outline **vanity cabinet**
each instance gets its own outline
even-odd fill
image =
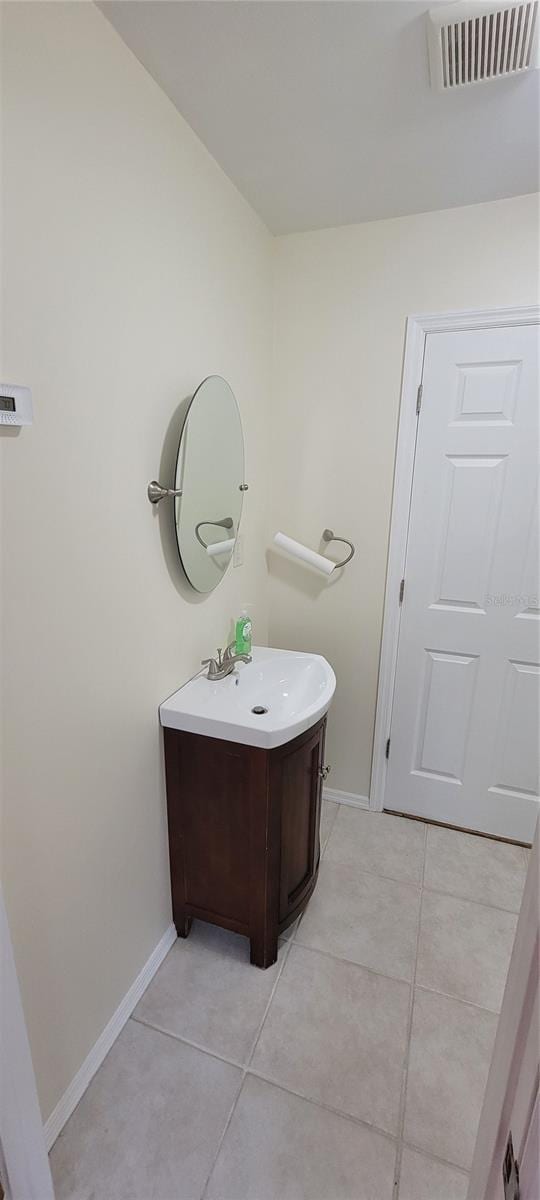
[[[326,717],[289,743],[268,750],[165,727],[164,734],[173,919],[179,936],[187,937],[193,917],[205,920],[249,937],[252,963],[265,969],[277,959],[278,936],[302,913],[316,884],[320,853],[319,839]]]

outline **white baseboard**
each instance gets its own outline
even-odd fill
[[[73,1079],[44,1125],[44,1131],[47,1150],[50,1150],[61,1130],[74,1110],[96,1072],[100,1066],[177,937],[175,926],[171,923],[131,986],[105,1028],[95,1043]]]
[[[365,809],[369,809],[370,805],[369,797],[362,795],[329,788],[323,788],[323,800],[335,802],[354,807]]]

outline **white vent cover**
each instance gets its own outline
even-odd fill
[[[485,0],[456,0],[456,2],[442,5],[428,13],[428,41],[431,81],[432,86],[440,91],[518,74],[538,65],[538,0],[517,0],[512,4],[499,0],[490,3]]]

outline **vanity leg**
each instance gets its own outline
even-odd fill
[[[268,968],[276,962],[278,954],[278,938],[277,933],[271,936],[261,937],[257,936],[250,939],[250,963],[264,969]]]
[[[192,924],[192,918],[185,915],[179,915],[174,917],[174,922],[178,937],[184,938],[184,939],[188,937]]]

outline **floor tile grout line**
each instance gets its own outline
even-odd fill
[[[361,962],[347,957],[343,955],[339,955],[312,945],[309,945],[297,939],[296,933],[294,938],[290,939],[290,943],[304,950],[312,951],[337,962],[342,962],[366,971],[375,976],[389,980],[393,982],[405,984],[410,987],[412,980],[403,976],[391,975]]]
[[[242,1067],[242,1074],[238,1089],[226,1122],[202,1190],[200,1194],[200,1200],[204,1200],[223,1144],[230,1125],[248,1073],[248,1067],[252,1059],[278,983],[289,955],[292,939],[286,940],[282,958],[282,962],[271,990],[269,998],[259,1025],[245,1066]]]
[[[432,1161],[444,1166],[449,1167],[468,1178],[470,1175],[470,1171],[461,1165],[437,1155],[417,1145],[412,1141],[401,1139],[402,1150],[406,1148]]]
[[[243,1063],[228,1057],[144,1018],[131,1015],[130,1020],[189,1047],[230,1067],[238,1073],[236,1081],[231,1076],[231,1083],[238,1085],[231,1089],[232,1102],[223,1114],[224,1123],[221,1135],[217,1129],[217,1145],[199,1200],[204,1200],[209,1190],[214,1172],[248,1075],[287,1094],[391,1141],[395,1144],[393,1196],[396,1200],[400,1184],[404,1147],[422,1157],[445,1166],[468,1178],[470,1171],[461,1163],[453,1162],[405,1138],[404,1133],[416,991],[437,995],[463,1005],[497,1017],[498,1011],[459,996],[418,982],[419,968],[419,952],[422,936],[422,919],[425,912],[426,896],[436,895],[512,915],[517,922],[518,911],[471,897],[429,886],[426,882],[426,874],[429,870],[428,851],[430,826],[425,821],[420,883],[415,883],[361,867],[360,873],[399,884],[408,884],[419,896],[412,978],[407,980],[337,954],[302,943],[302,916],[297,920],[292,936],[280,940],[281,960],[259,1023]],[[393,1133],[373,1122],[294,1089],[251,1066],[281,978],[294,944],[308,952],[359,967],[375,976],[408,986],[410,990],[407,1018],[407,1029],[399,1095],[397,1131]],[[321,861],[332,862],[326,856],[340,810],[336,804],[321,854]],[[525,869],[528,865],[528,850],[522,846],[522,858]],[[335,862],[335,866],[348,865]],[[521,870],[516,863],[516,872]]]
[[[476,899],[472,897],[426,885],[424,881],[427,851],[428,834],[430,829],[434,828],[438,829],[447,827],[432,824],[420,818],[414,820],[414,824],[423,825],[425,831],[424,842],[422,876],[421,881],[401,878],[362,866],[359,871],[375,876],[404,883],[409,883],[417,887],[424,887],[428,890],[439,894],[465,900],[499,910],[519,914],[519,907],[514,909]],[[325,844],[325,857],[327,862],[333,862],[337,865],[344,866],[350,866],[351,864],[335,859],[327,859],[326,854],[338,815],[336,812],[333,819],[332,826]],[[527,865],[530,849],[522,845],[507,843],[521,850]],[[387,814],[398,816],[400,820],[410,821],[413,819],[397,814]],[[487,838],[486,841],[494,841],[498,844],[503,845],[508,844],[497,840]],[[472,830],[468,836],[474,837],[478,836]],[[365,812],[370,811],[363,809],[358,811]],[[333,802],[338,804],[339,809],[339,802]]]
[[[411,889],[417,892],[421,891],[421,886],[420,882],[381,873],[362,867],[355,866],[351,864],[323,857],[321,860],[321,866],[324,862],[325,869],[333,867],[349,871],[354,871],[356,877],[364,875],[370,879],[379,879],[402,887]]]
[[[349,862],[343,862],[339,860],[326,857],[326,852],[328,848],[330,837],[326,843],[325,852],[325,862],[332,865],[344,867],[356,870],[359,874],[363,873],[369,876],[388,880],[389,881],[408,885],[417,889],[421,888],[420,880],[401,877],[374,870],[364,866],[359,867],[358,864],[352,864]]]
[[[231,1066],[241,1072],[238,1088],[212,1162],[201,1196],[203,1200],[241,1093],[246,1076],[250,1075],[304,1101],[331,1112],[343,1119],[348,1120],[391,1140],[396,1143],[396,1164],[394,1190],[398,1188],[403,1144],[416,1152],[468,1175],[467,1170],[463,1166],[433,1154],[402,1138],[407,1088],[403,1086],[403,1099],[400,1103],[400,1114],[397,1134],[344,1110],[336,1108],[318,1099],[298,1092],[250,1066],[280,979],[296,936],[283,943],[283,961],[275,980],[247,1061],[245,1065],[162,1028],[140,1018],[132,1017],[135,1022],[189,1046]],[[300,948],[339,961],[344,961],[353,966],[359,966],[370,973],[410,987],[410,1011],[405,1060],[408,1069],[415,988],[437,995],[441,995],[493,1015],[498,1015],[470,1001],[439,992],[416,983],[416,970],[421,919],[421,904],[419,904],[414,977],[409,981],[382,974],[366,966],[299,943]],[[421,900],[425,890],[421,888]]]
[[[414,990],[425,992],[431,995],[439,996],[445,999],[450,999],[450,1000],[498,1018],[500,1014],[500,1009],[496,1010],[477,1003],[463,997],[429,987],[424,984],[415,981]]]
[[[519,914],[519,909],[512,909],[475,898],[454,892],[447,891],[424,884],[421,890],[431,894],[443,896],[450,899],[460,900],[468,903],[475,904],[484,908],[493,909],[498,912],[504,912],[514,916],[517,918]]]
[[[509,913],[518,917],[519,909],[513,909],[454,892],[448,891],[428,885],[410,879],[400,878],[382,872],[378,872],[362,866],[358,871],[359,874],[364,874],[389,881],[408,885],[419,890],[424,890],[437,895],[445,896],[449,898],[466,901],[485,907]],[[325,849],[325,864],[351,868],[351,864],[332,859],[326,858],[327,841]]]
[[[326,851],[337,817],[339,809],[339,804],[334,801],[323,801],[323,803],[334,803],[336,810],[333,815],[331,821],[329,830],[325,839],[324,845],[321,849],[320,856],[320,860],[322,861]]]
[[[147,1018],[137,1017],[132,1014],[129,1019],[145,1027],[208,1055],[245,1073],[252,1058],[276,988],[290,950],[292,939],[282,943],[284,947],[281,966],[273,985],[262,1017],[257,1029],[251,1049],[244,1064],[238,1060],[227,1056],[187,1037],[164,1027],[153,1023]]]
[[[345,963],[348,965],[358,968],[378,977],[397,983],[406,985],[407,987],[411,987],[411,979],[407,979],[402,976],[392,976],[367,965],[348,958],[346,957],[334,954],[330,951],[324,950],[318,947],[310,946],[298,940],[295,936],[289,940],[289,944],[330,959],[335,962]]]
[[[186,1037],[158,1025],[156,1025],[145,1019],[138,1017],[131,1016],[129,1019],[135,1023],[141,1025],[175,1041],[188,1046],[217,1060],[242,1071],[246,1070],[244,1065],[237,1060],[226,1056]]]
[[[302,916],[297,920],[292,937],[280,939],[281,959],[261,1018],[244,1062],[239,1062],[132,1013],[130,1020],[226,1065],[238,1072],[236,1090],[231,1089],[232,1099],[220,1137],[198,1200],[205,1198],[248,1075],[287,1094],[385,1138],[395,1144],[394,1180],[392,1193],[395,1200],[399,1189],[404,1148],[434,1162],[439,1163],[467,1177],[471,1172],[464,1166],[423,1148],[404,1136],[409,1073],[416,991],[436,995],[496,1017],[499,1013],[473,1001],[418,983],[419,950],[422,934],[422,918],[426,896],[437,895],[511,915],[517,920],[519,911],[427,885],[429,830],[433,827],[423,821],[424,833],[420,883],[402,879],[362,867],[359,873],[396,883],[407,884],[419,894],[419,899],[412,978],[390,975],[364,964],[302,942]],[[399,1090],[397,1132],[393,1133],[366,1119],[337,1108],[317,1098],[299,1092],[251,1066],[281,978],[294,944],[303,950],[360,968],[375,976],[408,986],[410,990],[405,1045]],[[335,805],[327,835],[321,851],[321,861],[332,864],[333,860],[326,857],[331,838],[341,809],[337,802],[327,801]],[[529,853],[526,847],[521,847],[523,863],[528,868]],[[351,864],[334,862],[334,866],[346,866]]]
[[[242,1070],[240,1081],[220,1137],[217,1146],[215,1154],[212,1159],[210,1168],[206,1177],[201,1191],[199,1195],[199,1200],[204,1200],[219,1154],[232,1120],[244,1083],[246,1072]]]
[[[183,1034],[177,1033],[153,1022],[147,1018],[132,1016],[131,1019],[138,1023],[195,1048],[241,1070],[247,1070],[252,1059],[278,983],[293,944],[301,949],[339,963],[343,963],[367,972],[371,975],[426,992],[432,995],[436,995],[479,1010],[493,1016],[498,1016],[500,1010],[492,1009],[460,996],[425,985],[404,977],[387,974],[368,965],[298,941],[296,934],[289,939],[282,939],[280,944],[284,947],[283,962],[275,981],[251,1050],[245,1063],[216,1051],[201,1043],[195,1041]],[[419,905],[419,922],[421,909]]]
[[[425,849],[422,877],[422,886],[416,954],[413,979],[411,987],[411,1021],[408,1039],[407,1054],[407,1064],[403,1095],[402,1121],[400,1131],[396,1158],[399,1162],[399,1170],[396,1170],[396,1200],[401,1168],[401,1162],[404,1144],[415,1151],[462,1172],[468,1178],[470,1173],[464,1165],[455,1163],[436,1155],[431,1154],[408,1140],[404,1140],[404,1130],[412,1033],[412,1021],[414,1010],[415,995],[417,990],[443,996],[457,1002],[490,1014],[498,1018],[499,1014],[467,1000],[442,993],[426,987],[416,981],[421,930],[421,921],[424,896],[436,890],[425,886],[425,874],[427,858],[428,825],[426,822]],[[482,905],[493,908],[498,907],[491,905]],[[449,895],[454,898],[451,893],[441,893]],[[471,903],[483,903],[475,901]]]
[[[377,971],[377,967],[370,967],[364,962],[359,962],[355,959],[348,959],[344,954],[332,954],[331,950],[324,950],[317,946],[308,946],[307,942],[299,942],[297,933],[288,939],[289,946],[297,946],[302,950],[310,950],[314,954],[322,954],[324,959],[330,959],[335,962],[347,962],[348,966],[359,967],[361,971],[366,971],[381,979],[390,979],[391,983],[406,983],[407,987],[429,992],[431,996],[443,996],[444,1000],[454,1000],[459,1004],[466,1004],[470,1008],[479,1008],[481,1013],[489,1013],[493,1016],[499,1016],[500,1008],[487,1008],[485,1004],[479,1004],[472,1000],[468,1000],[463,996],[456,996],[452,991],[442,991],[438,988],[432,988],[424,983],[413,982],[413,978],[407,979],[403,976],[392,976],[384,971]],[[419,921],[421,909],[421,899],[424,893],[422,889],[419,908]]]
[[[332,1113],[341,1118],[378,1134],[396,1143],[401,1140],[405,1146],[426,1157],[460,1171],[467,1176],[469,1173],[466,1168],[416,1145],[409,1140],[400,1139],[398,1134],[347,1111],[333,1106],[327,1102],[293,1089],[287,1086],[273,1077],[253,1068],[221,1055],[187,1039],[150,1024],[140,1018],[130,1017],[132,1021],[192,1048],[240,1071],[241,1075],[237,1094],[233,1103],[211,1170],[205,1183],[206,1188],[215,1164],[223,1140],[246,1077],[249,1075],[305,1102]]]
[[[301,1100],[333,1114],[352,1123],[386,1138],[394,1143],[397,1143],[397,1135],[384,1128],[357,1115],[338,1108],[325,1101],[306,1094],[287,1086],[275,1078],[251,1067],[246,1070],[246,1074]]]
[[[398,1200],[400,1182],[404,1127],[410,1054],[414,1007],[415,988],[421,930],[422,910],[424,891],[423,887],[425,872],[427,849],[427,824],[425,824],[420,893],[420,900],[418,912],[413,966],[410,991],[405,1052],[404,1056],[398,1116],[398,1136],[396,1152],[394,1179],[394,1198]]]
[[[246,1076],[250,1075],[284,1092],[313,1105],[375,1132],[396,1143],[397,1135],[378,1125],[345,1110],[333,1106],[327,1102],[295,1090],[287,1086],[275,1078],[249,1065],[243,1065],[219,1054],[176,1034],[170,1033],[158,1027],[150,1025],[139,1018],[131,1017],[134,1022],[161,1034],[213,1058],[240,1071],[242,1077],[240,1083],[237,1099]],[[217,1158],[217,1153],[212,1168]]]
[[[326,1102],[295,1090],[281,1083],[276,1079],[250,1067],[246,1070],[246,1074],[318,1108],[328,1111],[341,1118],[377,1134],[395,1143],[401,1142],[404,1146],[429,1159],[458,1171],[468,1177],[470,1173],[468,1169],[463,1166],[423,1148],[408,1140],[400,1138],[398,1134],[392,1133],[378,1125],[345,1110],[337,1108]]]
[[[136,1022],[190,1046],[239,1070],[241,1074],[237,1091],[226,1121],[201,1194],[201,1200],[205,1197],[222,1146],[231,1122],[247,1076],[250,1075],[299,1099],[336,1115],[390,1140],[396,1144],[396,1162],[394,1189],[398,1188],[402,1151],[404,1143],[417,1152],[468,1175],[464,1167],[429,1153],[411,1143],[402,1141],[406,1094],[405,1077],[402,1086],[397,1133],[393,1133],[372,1122],[286,1086],[273,1077],[251,1067],[253,1057],[294,939],[290,939],[284,946],[283,961],[275,980],[249,1056],[245,1065],[213,1052],[198,1044],[159,1028],[137,1018],[131,1018]],[[392,977],[380,975],[395,982],[405,983],[410,989],[407,1041],[404,1064],[404,1077],[408,1066],[414,997],[414,981],[396,980]],[[301,948],[340,961],[349,961],[297,943]],[[416,967],[420,931],[421,909],[420,904],[418,917],[415,962]],[[363,967],[372,974],[380,974],[367,967]],[[352,963],[350,965],[362,967],[362,964]]]
[[[295,930],[289,940],[290,944],[300,944],[296,943],[296,939],[304,914],[305,910],[300,914],[300,916],[297,921]]]
[[[253,1042],[252,1047],[247,1059],[245,1069],[247,1071],[252,1061],[266,1020],[277,988],[290,953],[291,946],[294,940],[294,934],[293,937],[285,941],[285,947],[282,964],[274,982],[271,992]]]
[[[424,884],[428,831],[429,825],[424,822],[424,845],[423,849],[421,881],[419,885],[412,885],[419,891],[421,899],[418,916],[416,946],[414,960],[414,977],[410,979],[385,973],[367,965],[329,951],[303,943],[298,937],[301,926],[302,917],[299,918],[295,933],[289,939],[283,938],[279,940],[284,949],[282,965],[275,981],[246,1064],[219,1054],[196,1042],[139,1018],[132,1018],[140,1023],[192,1046],[202,1052],[207,1053],[243,1071],[247,1071],[252,1060],[277,986],[293,944],[313,953],[360,968],[374,975],[399,983],[403,983],[411,988],[410,1006],[412,1011],[415,988],[443,997],[493,1015],[498,1016],[500,1010],[495,1010],[460,996],[421,984],[416,982],[416,974],[421,917],[422,899],[424,892],[446,895],[450,898],[470,900],[466,897],[458,897],[451,893],[441,893],[432,888],[426,888]],[[471,900],[482,907],[493,908],[517,916],[513,911]],[[397,882],[410,882],[402,880],[398,881],[389,876],[378,876]],[[333,816],[332,829],[337,817],[337,812]],[[331,832],[330,829],[325,845],[327,847]],[[366,871],[366,874],[375,875],[375,872]]]

